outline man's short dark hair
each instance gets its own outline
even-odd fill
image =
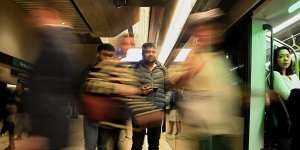
[[[148,42],[150,43],[144,43],[142,46],[142,51],[146,50],[144,49],[152,48],[156,48],[156,46],[152,43]]]
[[[100,45],[97,47],[97,52],[99,53],[103,50],[114,52],[115,52],[115,49],[111,44],[105,43]]]

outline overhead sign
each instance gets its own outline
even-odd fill
[[[6,64],[7,65],[11,65],[12,59],[12,57],[4,53],[0,52],[0,63]]]
[[[0,52],[0,63],[10,66],[10,75],[13,76],[17,77],[18,81],[19,82],[24,84],[25,86],[27,83],[28,75],[33,69],[33,64],[29,63],[25,61],[11,56],[4,53]]]
[[[13,58],[12,61],[11,65],[14,67],[19,68],[17,69],[28,70],[32,70],[33,69],[33,65],[29,63],[17,58]]]

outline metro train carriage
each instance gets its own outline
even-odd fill
[[[0,149],[10,150],[27,149],[78,149],[92,150],[96,149],[145,150],[194,150],[300,150],[298,131],[298,105],[300,89],[299,71],[300,47],[300,0],[294,0],[1,0],[0,5],[0,118]]]

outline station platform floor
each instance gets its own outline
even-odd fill
[[[83,117],[81,116],[77,119],[72,119],[71,122],[70,141],[70,146],[64,149],[69,150],[84,150],[83,129]],[[186,149],[184,148],[175,148],[175,145],[176,139],[175,135],[167,135],[166,133],[162,133],[160,141],[160,150],[175,150]],[[125,132],[127,131],[122,131],[120,138],[119,144],[120,144],[122,150],[130,150],[132,142],[131,137],[131,130],[126,133]],[[6,135],[0,137],[0,150],[4,150],[8,145],[8,135]],[[22,150],[22,145],[21,145],[24,138],[27,138],[25,134],[21,140],[16,140],[15,142],[16,146],[16,150],[20,149],[21,148]],[[146,136],[144,143],[143,150],[147,150],[147,138]],[[127,134],[127,136],[124,135]]]

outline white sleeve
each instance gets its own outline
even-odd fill
[[[284,100],[287,100],[290,94],[290,89],[289,89],[284,81],[284,80],[282,76],[279,72],[275,71],[273,71],[274,78],[273,83],[274,91],[278,93],[283,99],[284,97]]]

